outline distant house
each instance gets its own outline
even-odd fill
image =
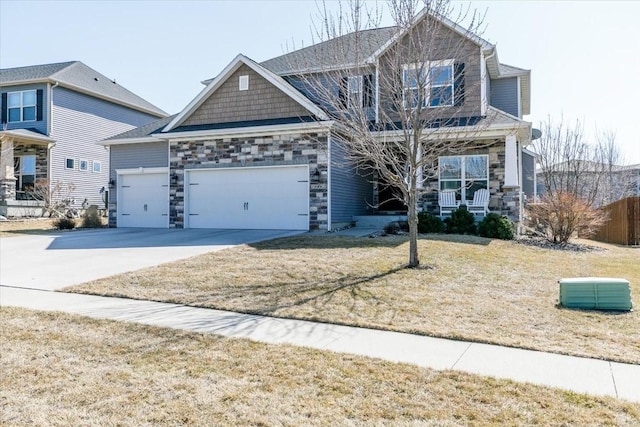
[[[348,43],[353,34],[312,46],[260,63],[240,54],[214,78],[203,82],[207,87],[176,116],[107,139],[102,143],[111,149],[111,179],[117,184],[110,194],[110,224],[120,227],[312,229],[330,230],[352,222],[357,216],[407,212],[403,203],[390,203],[389,184],[380,182],[376,176],[362,176],[351,166],[338,140],[343,137],[331,111],[314,97],[313,88],[304,86],[304,77],[328,68],[341,71],[345,76],[343,86],[327,88],[344,101],[344,109],[356,102],[369,109],[371,126],[380,126],[383,115],[393,116],[381,98],[376,80],[386,69],[377,67],[391,45],[408,42],[405,31],[395,26],[368,30],[359,36],[368,38],[368,52],[361,52],[362,63],[315,63],[324,51],[331,52],[333,43]],[[440,95],[431,99],[427,108],[437,108],[442,116],[442,132],[446,134],[450,122],[458,134],[465,132],[483,143],[478,148],[448,152],[439,159],[439,175],[429,182],[429,190],[419,205],[424,211],[439,212],[438,192],[453,191],[458,202],[471,202],[476,190],[490,190],[489,210],[519,220],[525,195],[535,191],[535,155],[524,149],[532,140],[531,124],[521,118],[530,111],[530,71],[498,63],[496,46],[473,34],[466,33],[444,18],[439,29],[464,47],[463,52],[447,52],[443,42],[441,57],[423,59],[438,69]],[[411,73],[391,70],[404,78],[398,98],[412,91]],[[419,29],[427,15],[422,12],[413,24]],[[475,123],[487,123],[478,132]],[[411,57],[403,69],[411,70]]]
[[[42,211],[40,198],[48,191],[52,198],[69,197],[74,208],[89,205],[104,206],[103,195],[109,180],[109,151],[95,142],[166,116],[165,112],[126,89],[107,77],[78,61],[4,69],[0,69],[1,119],[0,138],[1,142],[0,169],[0,215],[11,216],[40,215]],[[67,195],[68,185],[73,185],[76,189]],[[54,188],[63,188],[59,193]]]

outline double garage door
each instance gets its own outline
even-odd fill
[[[185,228],[254,229],[274,229],[309,230],[309,198],[308,165],[300,166],[283,166],[185,170]],[[119,175],[118,227],[144,227],[167,228],[169,224],[169,208],[168,177],[167,173],[145,173],[137,174]]]

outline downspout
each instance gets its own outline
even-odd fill
[[[331,200],[332,196],[331,185],[331,174],[332,176],[331,159],[332,135],[331,130],[328,131],[327,146],[327,230],[329,233],[332,229],[332,211]],[[318,167],[319,165],[315,166]]]
[[[51,137],[52,118],[53,102],[53,89],[59,86],[59,82],[55,80],[53,85],[49,84],[48,96],[47,105],[48,103],[47,120],[47,136]],[[53,173],[51,150],[54,146],[49,146],[47,152],[47,175],[49,190],[49,194],[51,195],[53,190],[53,186],[52,171]]]
[[[523,231],[524,204],[523,178],[523,167],[522,160],[523,156],[521,143],[519,140],[517,143],[518,155],[519,159],[518,163],[519,175],[519,206],[518,231],[517,235],[521,235]]]

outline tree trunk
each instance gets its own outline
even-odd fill
[[[416,189],[414,187],[409,195],[408,212],[409,238],[410,249],[409,247],[409,262],[408,267],[411,268],[419,267],[419,258],[417,242],[418,221],[417,210]],[[415,180],[412,186],[413,188],[415,185]]]

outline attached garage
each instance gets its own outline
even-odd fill
[[[130,170],[117,170],[118,183],[117,227],[169,228],[169,199],[168,176],[167,168],[141,168]]]
[[[211,169],[193,169],[185,171],[185,227],[192,228],[309,230],[309,165],[290,166],[217,168]]]

